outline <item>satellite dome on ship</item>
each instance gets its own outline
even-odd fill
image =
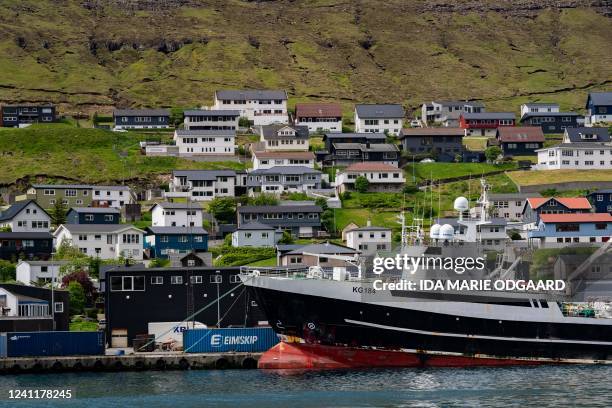
[[[445,224],[441,226],[439,233],[439,237],[444,240],[449,240],[453,239],[454,235],[454,227],[449,224]]]
[[[454,209],[458,211],[467,211],[469,208],[469,204],[467,198],[460,196],[462,197],[457,197],[454,202]]]
[[[430,238],[435,239],[439,239],[440,237],[440,233],[441,225],[437,224],[434,224],[430,229]]]

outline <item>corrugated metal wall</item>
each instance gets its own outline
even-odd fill
[[[190,353],[203,353],[226,352],[234,351],[237,352],[261,352],[266,351],[278,343],[279,339],[277,335],[270,327],[266,328],[238,328],[216,329],[205,329],[187,330],[183,332],[183,343],[184,351]]]
[[[11,332],[6,334],[6,356],[11,357],[40,356],[58,356],[81,355],[103,355],[105,351],[104,342],[104,332],[61,332]]]

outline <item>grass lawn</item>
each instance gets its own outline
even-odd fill
[[[69,331],[97,331],[98,325],[98,323],[94,321],[95,322],[89,321],[74,321],[76,322],[71,322],[69,325]]]
[[[486,150],[486,148],[487,140],[491,138],[485,137],[470,137],[472,136],[463,138],[463,143],[469,151],[482,151]]]
[[[275,266],[276,266],[277,259],[276,257],[272,257],[270,258],[264,259],[254,262],[251,263],[246,266],[268,267]]]
[[[514,161],[530,161],[533,163],[537,163],[537,156],[532,155],[529,155],[525,156],[513,156]]]
[[[84,183],[119,182],[124,179],[145,178],[158,174],[169,173],[175,169],[243,169],[244,165],[237,162],[200,162],[171,157],[148,157],[141,155],[138,142],[143,139],[143,135],[133,132],[118,133],[99,129],[85,129],[62,124],[47,124],[45,125],[33,125],[24,129],[11,129],[3,130],[0,140],[0,183],[10,183],[27,176],[39,175],[50,180],[56,177],[63,177]]]
[[[516,168],[516,163],[499,164],[479,163],[437,163],[416,163],[414,168],[417,182],[428,179],[438,180],[471,175],[477,178],[484,174],[499,171],[512,169]],[[404,167],[406,178],[408,183],[412,183],[413,167],[411,163]]]
[[[508,175],[513,181],[519,185],[526,186],[552,183],[590,181],[612,181],[612,170],[541,170],[539,171],[519,171],[507,173]]]

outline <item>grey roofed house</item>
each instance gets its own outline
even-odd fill
[[[184,116],[210,116],[214,117],[223,116],[240,116],[240,110],[222,110],[200,109],[194,110],[186,110],[183,112]]]
[[[387,136],[383,133],[325,133],[322,138],[323,142],[329,139],[337,139],[358,138],[370,140],[386,140]]]
[[[52,235],[48,232],[0,232],[0,239],[51,239]]]
[[[302,166],[275,166],[270,168],[253,170],[249,173],[250,175],[271,174],[293,175],[310,174],[321,174],[321,172],[317,170],[308,167]]]
[[[528,112],[523,115],[521,119],[525,119],[531,117],[536,117],[543,116],[547,117],[562,116],[584,116],[580,114],[575,112]]]
[[[480,113],[462,113],[464,119],[488,120],[487,119],[493,120],[498,119],[511,119],[511,120],[515,119],[515,114],[511,112],[482,112]]]
[[[295,137],[299,139],[303,139],[307,140],[309,137],[309,133],[308,126],[295,126],[280,124],[275,125],[264,125],[260,126],[260,133],[265,140],[272,139],[283,139],[288,138],[294,136],[282,135],[278,135],[278,131],[284,128],[289,127],[295,130]]]
[[[612,92],[590,92],[587,99],[590,98],[594,105],[612,105]]]
[[[220,137],[235,136],[236,130],[223,130],[219,129],[207,130],[187,130],[181,129],[174,132],[179,137],[205,136],[215,136]]]
[[[107,214],[111,213],[120,214],[120,210],[118,208],[112,207],[71,207],[68,211],[73,211],[77,213],[100,213]]]
[[[358,231],[391,231],[391,228],[374,226],[365,226],[363,227],[359,227],[350,229],[345,232]]]
[[[113,116],[170,116],[170,111],[166,109],[117,109],[113,111]]]
[[[179,227],[173,226],[163,227],[155,226],[151,226],[146,228],[146,230],[151,232],[154,234],[166,234],[170,235],[179,234],[197,234],[208,235],[208,231],[201,227]]]
[[[581,141],[582,142],[563,143],[552,146],[545,148],[535,150],[536,152],[541,151],[545,151],[551,149],[561,148],[565,148],[596,149],[603,149],[612,148],[612,147],[606,144],[596,140],[591,142],[587,142]]]
[[[134,228],[143,231],[131,224],[62,224],[62,226],[72,233],[86,232],[90,232],[94,233],[98,232],[103,233],[111,233],[120,231],[131,228]]]
[[[37,204],[35,200],[25,200],[21,201],[17,201],[6,210],[0,212],[0,221],[5,221],[13,219],[17,215],[22,211],[31,203],[35,204],[43,213],[49,215],[44,209]]]
[[[479,101],[470,101],[450,100],[433,100],[435,101],[431,101],[443,106],[462,107],[465,105],[468,105],[476,107],[484,107],[483,103]]]
[[[405,112],[402,106],[398,104],[356,104],[355,107],[357,114],[361,119],[370,118],[404,118]]]
[[[216,90],[215,93],[217,99],[222,100],[287,100],[287,94],[285,90]]]
[[[400,150],[396,145],[388,143],[363,144],[361,143],[334,143],[333,145],[336,150],[348,150],[346,149],[354,150],[358,150],[370,152],[396,152]]]
[[[236,177],[236,171],[232,170],[173,170],[173,177],[185,177],[189,180],[216,180],[217,177]]]
[[[245,224],[235,230],[244,231],[249,231],[264,230],[275,230],[275,228],[269,225],[264,224],[257,222],[250,222],[246,224]]]
[[[83,184],[33,184],[31,188],[40,189],[88,189],[105,190],[124,191],[131,190],[129,186],[120,185],[112,186],[93,185]]]
[[[599,127],[580,127],[578,128],[566,128],[566,134],[571,143],[584,142],[610,142],[610,136],[607,128]],[[586,139],[581,135],[593,135],[596,137],[592,139]]]
[[[359,251],[345,246],[334,244],[328,242],[324,243],[319,243],[303,245],[293,249],[284,254],[290,255],[294,255],[306,253],[321,254],[338,254],[349,255],[358,254]]]
[[[312,205],[309,204],[305,205],[287,205],[265,206],[241,206],[237,208],[238,213],[277,213],[300,212],[311,212],[322,213],[323,211],[321,207],[317,205]]]
[[[509,200],[507,201],[518,200],[524,200],[530,197],[541,197],[541,193],[494,193],[489,195],[489,200],[492,201]]]
[[[167,202],[160,202],[156,203],[151,207],[151,211],[157,206],[168,209],[185,209],[202,210],[202,207],[200,205],[191,203]]]
[[[403,139],[409,137],[419,138],[420,137],[432,137],[459,136],[463,137],[465,133],[463,129],[459,128],[447,127],[429,127],[425,128],[405,128],[400,131],[399,139]]]

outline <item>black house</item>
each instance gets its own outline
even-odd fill
[[[445,162],[451,162],[455,161],[455,157],[462,154],[464,149],[462,141],[464,136],[464,130],[460,128],[442,127],[430,127],[426,128],[412,128],[402,129],[399,136],[403,150],[415,156],[426,155],[433,155],[438,161]]]
[[[143,129],[168,128],[170,124],[170,111],[166,109],[118,109],[113,112],[114,129]]]
[[[535,155],[537,149],[543,148],[545,140],[545,137],[541,128],[537,126],[523,126],[519,127],[501,127],[497,129],[496,138],[503,153],[504,157],[527,155]]]
[[[51,234],[47,232],[0,232],[0,259],[15,261],[19,259],[39,259],[46,260],[50,258],[52,248],[53,238]]]
[[[66,216],[66,224],[120,224],[121,214],[119,209],[111,207],[73,207],[68,212]]]
[[[386,143],[386,135],[382,133],[325,133],[322,139],[325,145],[325,149],[329,152],[331,152],[333,144],[340,143],[374,144],[379,143]]]
[[[1,109],[0,116],[3,127],[18,127],[22,124],[43,123],[48,123],[53,122],[57,119],[55,106],[51,105],[44,105],[40,106],[32,105],[4,105]]]
[[[69,312],[69,291],[55,289],[53,293],[50,289],[18,284],[0,284],[0,332],[23,331],[54,331],[53,321],[55,321],[55,331],[68,331],[70,319]]]
[[[566,128],[573,128],[577,127],[584,122],[584,116],[574,112],[529,112],[521,117],[521,124],[524,126],[540,126],[545,134],[563,133]]]
[[[149,322],[180,322],[195,314],[192,320],[211,326],[227,327],[232,326],[249,327],[265,321],[265,316],[255,301],[244,287],[240,287],[239,268],[208,268],[204,267],[180,268],[146,268],[142,266],[113,268],[105,273],[105,314],[107,322],[107,342],[112,345],[112,334],[127,330],[129,345],[137,334],[147,334]]]

